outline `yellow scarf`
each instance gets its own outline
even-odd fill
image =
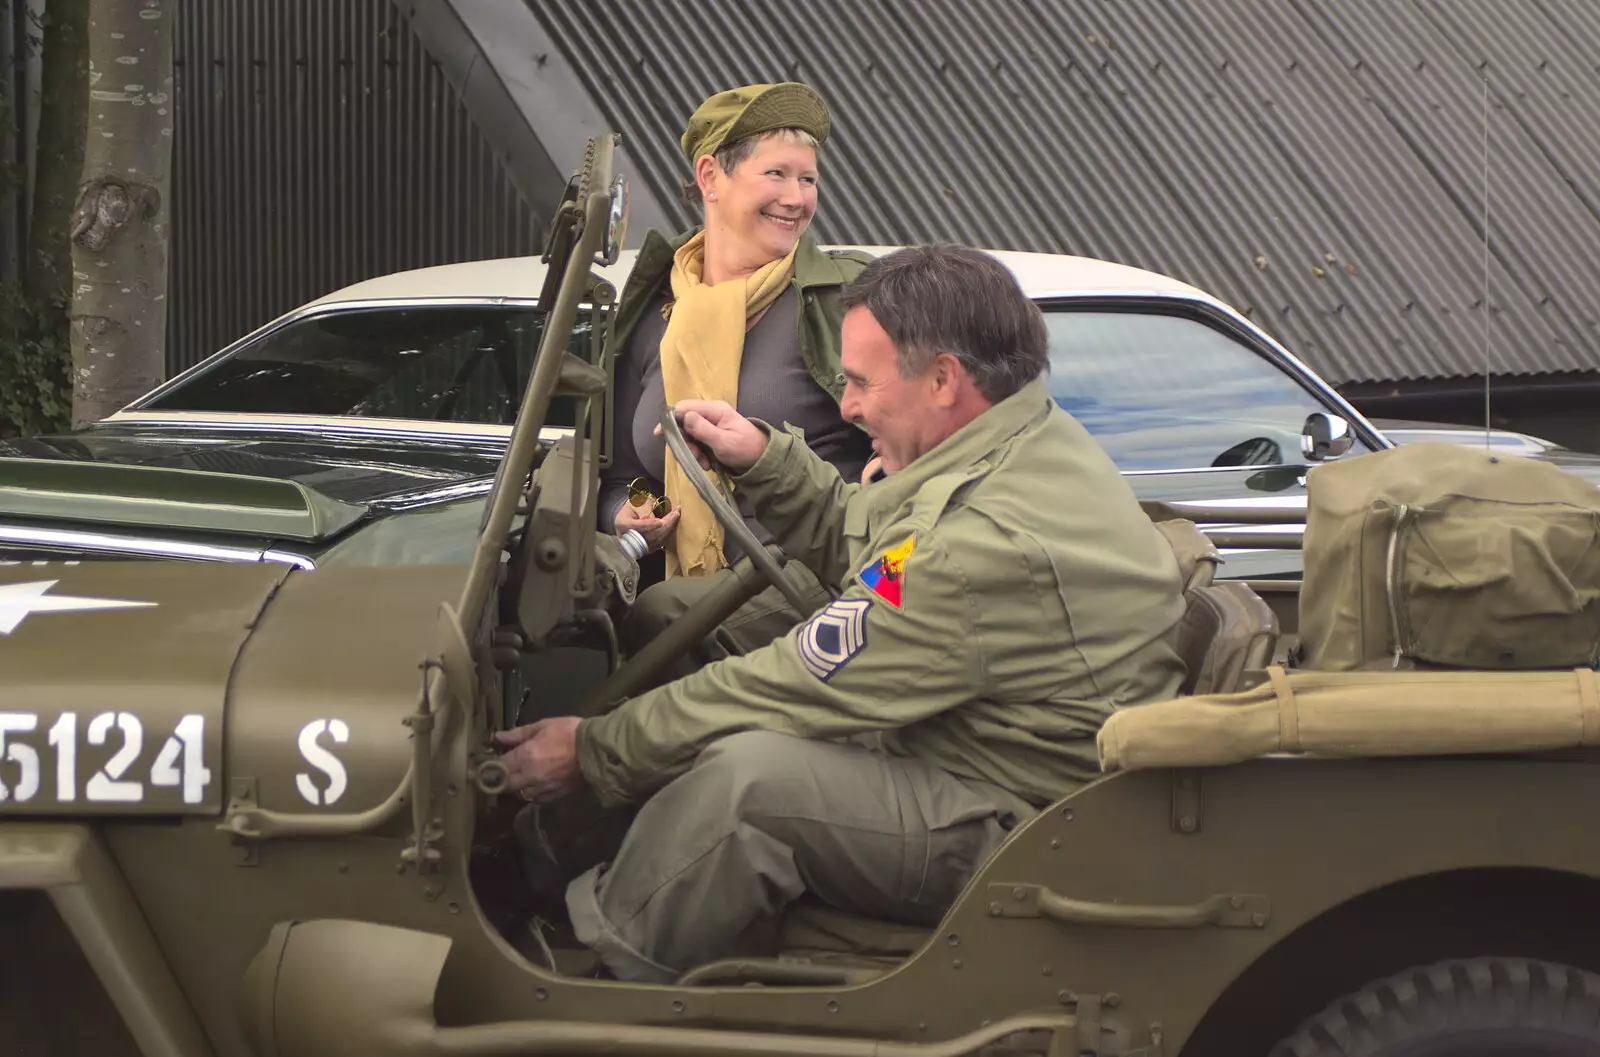
[[[722,400],[737,407],[739,375],[746,331],[791,281],[795,251],[742,279],[709,285],[702,281],[706,232],[701,231],[676,251],[670,280],[675,301],[659,349],[665,399],[670,406],[683,399]],[[665,460],[664,492],[681,512],[679,523],[666,549],[666,575],[705,576],[726,566],[722,529],[668,449]]]

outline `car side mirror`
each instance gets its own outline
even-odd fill
[[[1301,449],[1303,457],[1310,461],[1321,462],[1337,458],[1347,453],[1354,445],[1354,436],[1349,422],[1340,416],[1318,411],[1309,415],[1303,426],[1301,440]]]

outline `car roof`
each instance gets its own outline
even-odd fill
[[[540,258],[531,256],[472,261],[404,271],[365,280],[327,294],[303,307],[310,308],[356,301],[461,298],[536,299],[544,280],[546,268]],[[1170,276],[1113,262],[1072,255],[998,250],[985,250],[1007,265],[1029,297],[1037,299],[1056,296],[1137,295],[1179,297],[1220,303],[1216,297]],[[598,273],[620,289],[638,255],[638,250],[624,250],[616,264],[597,268]],[[827,246],[823,249],[852,249],[879,257],[900,247],[890,246]]]
[[[1494,438],[1518,440],[1534,446],[1561,447],[1553,441],[1517,430],[1500,427],[1491,427],[1486,431],[1484,426],[1421,420],[1369,417],[1369,422],[1386,433],[1423,433],[1443,435],[1458,435],[1468,439],[1480,439],[1487,433]]]

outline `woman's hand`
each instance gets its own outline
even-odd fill
[[[624,536],[630,529],[641,533],[652,552],[662,548],[675,530],[681,511],[675,508],[662,517],[657,518],[644,507],[636,507],[625,500],[618,511],[615,520],[614,531],[617,536]]]

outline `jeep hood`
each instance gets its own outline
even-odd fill
[[[144,527],[178,528],[319,542],[340,534],[366,515],[368,507],[331,499],[297,481],[179,469],[21,459],[0,459],[0,515],[29,519],[58,520]]]
[[[241,428],[99,423],[68,435],[0,440],[0,517],[36,524],[114,525],[319,543],[342,535],[379,505],[494,474],[505,442],[470,443],[457,438],[377,438],[302,431],[254,432]]]
[[[28,563],[0,567],[0,815],[219,815],[242,779],[260,803],[288,810],[345,805],[371,786],[387,795],[405,769],[409,744],[400,720],[416,706],[420,660],[430,649],[438,601],[455,599],[466,567],[367,568],[308,572],[273,564],[120,562],[116,563]],[[303,751],[305,731],[321,720],[311,739],[329,754],[349,753],[336,767]]]

